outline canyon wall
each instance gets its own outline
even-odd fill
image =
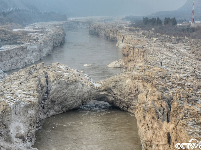
[[[42,63],[21,70],[10,75],[0,82],[0,149],[2,150],[13,149],[17,150],[26,149],[33,149],[30,147],[34,144],[35,138],[35,132],[40,126],[40,121],[45,118],[71,110],[80,106],[87,102],[91,101],[96,95],[96,89],[95,91],[96,84],[86,75],[76,70],[71,69],[67,66],[57,63],[47,66]]]
[[[176,149],[177,143],[187,143],[192,139],[196,139],[201,142],[201,123],[200,119],[201,115],[201,66],[198,57],[192,53],[195,49],[191,46],[193,39],[171,37],[164,35],[157,34],[152,31],[144,31],[140,29],[130,28],[125,26],[124,29],[120,29],[121,24],[114,26],[103,24],[96,24],[90,27],[90,33],[103,36],[110,39],[117,39],[117,46],[122,47],[123,59],[122,67],[127,68],[126,72],[121,74],[99,82],[102,86],[99,88],[100,94],[100,99],[104,100],[124,110],[135,114],[138,126],[143,150],[163,150]]]
[[[7,71],[24,67],[25,66],[33,63],[40,60],[44,57],[52,53],[53,48],[62,44],[65,42],[65,32],[63,28],[64,23],[60,22],[52,22],[50,23],[36,23],[28,26],[23,29],[17,29],[13,30],[14,34],[20,34],[20,38],[17,39],[17,44],[15,43],[10,43],[9,45],[5,45],[0,48],[0,69],[3,71]]]
[[[117,46],[122,47],[123,59],[110,64],[109,67],[124,67],[127,71],[123,73],[102,81],[94,83],[88,76],[59,63],[48,66],[41,64],[35,65],[19,71],[7,77],[0,82],[0,149],[30,149],[35,140],[35,131],[40,125],[41,120],[56,114],[62,113],[80,106],[84,103],[96,98],[106,101],[124,110],[135,114],[136,117],[143,150],[174,150],[177,143],[188,143],[190,139],[196,139],[201,142],[201,123],[200,119],[201,115],[201,68],[198,49],[198,44],[195,47],[194,42],[199,43],[199,41],[182,37],[170,37],[166,35],[157,34],[152,31],[144,31],[140,29],[127,27],[127,23],[119,22],[117,23],[100,23],[92,25],[89,29],[90,34],[104,37],[111,41],[117,41]],[[2,70],[9,70],[22,67],[39,59],[41,59],[52,51],[53,47],[61,44],[64,39],[65,35],[61,26],[53,23],[44,28],[46,23],[32,25],[20,31],[28,38],[25,38],[31,45],[24,44],[12,47],[8,46],[3,47],[0,51],[0,65]],[[44,33],[48,35],[44,37]]]

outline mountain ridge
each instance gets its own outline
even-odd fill
[[[151,16],[163,18],[168,17],[175,17],[179,20],[182,20],[191,21],[192,17],[193,0],[187,0],[185,4],[181,7],[178,9],[174,11],[162,11],[152,14]],[[195,20],[201,20],[201,1],[199,0],[195,0]]]

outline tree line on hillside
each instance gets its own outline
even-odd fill
[[[201,39],[201,28],[200,26],[196,27],[192,27],[190,23],[185,19],[181,20],[176,20],[174,16],[174,18],[171,18],[165,17],[163,21],[159,18],[153,18],[149,19],[148,17],[135,18],[135,16],[128,16],[124,18],[123,19],[123,20],[130,21],[129,30],[132,31],[133,31],[134,28],[141,28],[142,30],[146,30],[150,31],[151,30],[156,33],[165,34],[170,36],[181,37],[187,37],[193,39]],[[186,23],[181,26],[177,26],[177,22],[181,23],[185,22]]]
[[[171,26],[176,26],[177,24],[176,18],[175,17],[173,18],[166,18],[166,16],[163,22],[162,21],[160,18],[153,18],[149,19],[148,17],[144,17],[143,20],[143,24],[146,25],[156,26],[160,26],[164,24],[166,27],[166,25]]]
[[[33,13],[39,12],[36,10],[30,10],[21,8],[13,7],[15,8],[11,8],[7,10],[3,10],[1,13],[0,11],[0,15],[3,15],[5,17],[8,15],[18,12],[23,11],[25,11]]]
[[[31,24],[31,23],[40,22],[57,21],[65,21],[67,20],[67,16],[64,14],[60,14],[56,12],[41,12],[38,10],[32,10],[20,8],[10,8],[10,9],[0,12],[0,25],[4,25],[10,23],[14,23],[22,25]]]

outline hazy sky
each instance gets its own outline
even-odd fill
[[[84,12],[84,14],[90,13],[95,14],[101,14],[105,15],[109,14],[116,15],[114,14],[121,15],[127,15],[131,14],[136,15],[146,15],[159,11],[164,11],[175,10],[179,8],[185,4],[187,0],[73,0],[75,1],[68,3],[71,4],[71,3],[75,6],[77,6],[77,8],[82,9]],[[70,6],[69,9],[73,12],[75,12],[76,8],[69,5]],[[81,3],[81,4],[78,3],[82,2]]]
[[[51,10],[63,13],[66,13],[71,16],[102,16],[109,16],[114,15],[112,16],[123,15],[147,15],[160,11],[166,11],[175,10],[179,8],[184,5],[187,0],[22,0],[24,1],[34,3],[43,11],[47,11]]]
[[[187,0],[138,0],[145,3],[151,7],[152,7],[153,11],[162,11],[175,10],[179,8],[185,4]]]

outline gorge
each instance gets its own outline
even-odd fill
[[[9,148],[28,149],[33,145],[35,136],[35,131],[40,124],[41,120],[51,116],[57,114],[76,108],[94,99],[107,102],[114,106],[135,115],[137,120],[138,132],[143,150],[164,150],[175,149],[176,143],[185,143],[194,138],[201,142],[200,135],[200,114],[201,110],[200,103],[200,79],[201,79],[199,46],[194,46],[199,44],[199,40],[178,37],[171,37],[164,35],[157,34],[152,31],[144,31],[138,28],[128,27],[128,23],[118,22],[101,23],[101,22],[90,24],[89,33],[96,36],[92,38],[88,37],[90,41],[94,38],[99,38],[100,43],[96,45],[95,49],[101,50],[100,54],[104,54],[103,59],[99,59],[96,55],[97,51],[88,51],[91,55],[85,52],[76,53],[76,47],[84,47],[86,41],[80,45],[73,45],[71,48],[71,56],[73,56],[73,49],[75,50],[75,54],[79,59],[75,61],[75,58],[66,57],[67,61],[63,61],[64,65],[57,63],[52,64],[54,60],[63,57],[58,53],[65,54],[59,47],[54,50],[52,55],[46,57],[42,60],[46,65],[40,63],[21,70],[10,75],[0,82],[0,103],[1,109],[0,114],[1,120],[0,131],[1,137],[0,142],[3,149]],[[113,41],[114,46],[98,45],[102,42],[103,37],[109,41]],[[69,64],[77,69],[84,70],[84,72],[74,70],[66,66],[70,61],[78,62],[79,65],[75,64]],[[115,48],[115,44],[122,49],[123,58],[121,60],[120,50]],[[86,75],[83,73],[88,73],[96,82]],[[84,68],[84,63],[92,65]],[[70,45],[73,35],[68,40]],[[71,35],[79,34],[73,31]],[[96,73],[99,70],[105,70],[102,72]],[[84,56],[89,59],[81,59]],[[92,62],[89,61],[93,55]],[[112,57],[115,53],[118,56]],[[103,46],[103,49],[97,49]],[[86,34],[86,30],[82,33]],[[108,64],[110,68],[106,68]],[[88,46],[85,50],[90,48]],[[10,70],[0,68],[3,70]],[[113,60],[114,62],[109,65]]]

